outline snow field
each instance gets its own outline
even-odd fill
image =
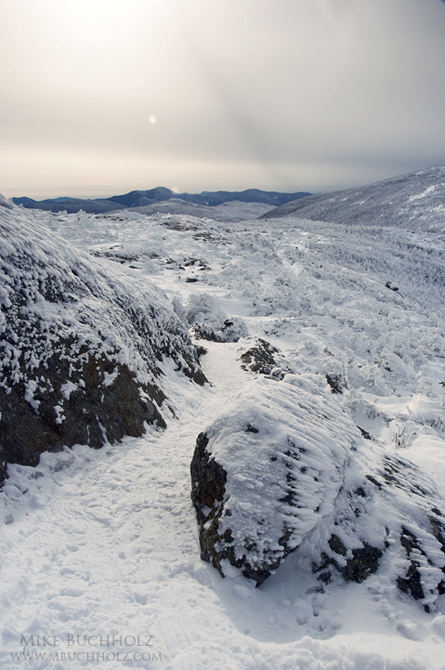
[[[443,389],[441,382],[445,380],[443,239],[442,235],[391,230],[332,227],[322,223],[287,220],[222,224],[186,217],[59,215],[35,212],[41,225],[100,257],[111,273],[114,265],[135,289],[146,278],[163,289],[183,319],[200,295],[208,309],[200,315],[215,328],[232,316],[242,319],[250,336],[234,343],[198,342],[207,349],[201,364],[211,384],[199,389],[165,365],[165,387],[177,416],[162,433],[149,428],[147,435],[94,451],[82,446],[57,454],[45,454],[36,469],[12,465],[1,498],[3,527],[2,584],[0,617],[2,634],[1,665],[7,670],[60,670],[64,668],[162,668],[169,670],[442,670],[445,666],[445,602],[431,615],[392,585],[389,561],[360,585],[334,582],[321,592],[319,583],[297,554],[290,554],[274,576],[257,589],[234,569],[224,580],[216,570],[200,560],[197,526],[190,499],[189,467],[197,435],[235,401],[241,416],[256,375],[241,369],[239,357],[260,336],[279,349],[276,366],[319,403],[328,391],[325,373],[339,374],[345,381],[342,395],[332,395],[331,402],[387,449],[389,454],[412,460],[432,477],[443,495],[445,488]],[[93,661],[13,660],[11,653],[21,652],[20,637],[46,635],[61,636],[60,650],[67,652],[67,635],[152,637],[150,651],[163,659]],[[137,645],[99,648],[99,651],[141,651]],[[77,653],[86,649],[74,644]]]

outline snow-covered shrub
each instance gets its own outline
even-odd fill
[[[197,339],[202,339],[219,342],[237,342],[239,339],[248,335],[247,327],[242,319],[238,317],[228,318],[220,306],[220,302],[218,298],[207,293],[201,293],[199,294],[191,294],[189,298],[189,303],[186,310],[186,318],[188,323],[192,325],[194,334]]]

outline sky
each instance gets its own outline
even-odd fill
[[[0,191],[8,197],[25,195],[38,199],[68,195],[74,197],[102,197],[163,185],[179,192],[257,188],[289,192],[301,191],[320,192],[355,186],[445,163],[445,1],[431,0],[0,0]]]

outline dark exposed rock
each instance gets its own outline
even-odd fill
[[[213,328],[210,324],[204,323],[195,323],[192,328],[193,333],[196,339],[201,339],[220,343],[224,341],[220,335],[216,334]]]
[[[411,557],[413,550],[417,553],[425,557],[425,554],[418,542],[416,536],[407,529],[403,527],[400,539],[401,544],[405,550],[410,564],[406,573],[403,577],[399,576],[397,579],[397,585],[403,592],[408,593],[416,600],[420,600],[424,599],[425,595],[421,579],[421,575],[419,571],[420,562]]]
[[[245,370],[249,370],[253,372],[257,372],[262,374],[269,375],[274,367],[275,368],[277,364],[273,355],[279,351],[264,339],[258,338],[256,346],[252,347],[245,352],[241,356],[242,365],[240,366]]]
[[[336,553],[342,556],[345,556],[347,552],[346,548],[339,537],[337,535],[333,534],[330,539],[328,543],[331,549]]]
[[[191,492],[192,501],[195,506],[199,523],[204,524],[208,518],[208,512],[204,514],[203,509],[207,508],[212,509],[215,503],[222,503],[224,497],[227,475],[224,469],[220,466],[215,461],[206,450],[209,441],[208,436],[204,433],[200,433],[196,442],[196,447],[191,464],[192,494]]]
[[[245,556],[237,559],[235,551],[234,540],[231,529],[227,527],[222,534],[219,523],[222,516],[230,518],[233,514],[230,508],[224,506],[226,495],[227,473],[210,455],[206,449],[209,439],[207,434],[201,433],[197,439],[194,455],[191,463],[192,501],[195,508],[200,529],[201,558],[206,561],[212,563],[220,572],[224,576],[222,561],[227,560],[235,567],[241,569],[244,576],[261,584],[281,562],[277,559],[271,563],[263,563],[263,565],[252,565],[247,561]],[[255,551],[255,542],[251,541],[246,547],[248,551]]]
[[[345,558],[345,565],[339,565],[335,558],[329,557],[324,551],[321,556],[322,560],[320,565],[313,564],[313,573],[321,572],[318,579],[325,582],[329,581],[332,575],[331,571],[326,571],[327,566],[331,566],[338,570],[346,581],[353,581],[357,583],[361,583],[371,574],[375,573],[379,566],[379,560],[383,554],[383,550],[371,546],[365,542],[361,548],[355,548],[350,552],[352,556],[348,557],[348,552],[346,548],[339,537],[333,534],[328,543],[331,550],[335,553]]]
[[[369,475],[365,475],[368,480],[372,483],[380,490],[383,488],[382,484],[376,480],[373,476]]]
[[[383,556],[383,552],[380,548],[373,547],[366,543],[365,542],[362,548],[352,550],[353,558],[346,561],[346,567],[341,569],[341,572],[346,581],[354,581],[358,583],[362,582],[371,574],[375,573],[379,566],[379,559]]]
[[[20,382],[7,390],[0,387],[1,426],[2,430],[1,445],[4,462],[35,466],[39,461],[40,454],[44,451],[57,451],[75,444],[87,444],[95,448],[101,447],[106,439],[110,442],[120,441],[126,435],[137,437],[145,433],[144,422],[155,423],[163,429],[167,426],[158,408],[165,399],[164,393],[156,385],[138,384],[134,374],[127,367],[103,357],[98,358],[83,350],[74,365],[70,362],[68,346],[65,346],[65,358],[58,353],[48,359],[45,366],[40,366],[26,383]],[[46,380],[35,391],[33,401],[38,408],[36,412],[26,399],[26,385],[42,378]],[[112,381],[106,384],[107,374]]]
[[[202,339],[219,343],[236,342],[247,334],[244,324],[241,319],[235,318],[237,319],[226,319],[222,325],[218,328],[207,322],[196,322],[191,328],[196,339]]]
[[[343,393],[343,389],[346,385],[345,381],[342,375],[338,374],[330,373],[326,373],[326,379],[329,386],[331,387],[332,393],[341,394]]]
[[[196,447],[191,464],[191,475],[192,487],[191,498],[195,508],[200,529],[201,558],[214,564],[218,569],[220,559],[228,557],[230,550],[230,545],[224,549],[216,562],[212,561],[215,546],[220,539],[218,532],[218,523],[222,512],[227,478],[227,473],[210,455],[206,450],[208,443],[208,437],[204,432],[197,437]],[[226,531],[223,540],[228,546],[232,541],[230,531]],[[226,510],[227,515],[230,510]]]
[[[360,431],[363,437],[368,440],[372,440],[373,439],[370,433],[364,429],[359,426],[356,427],[360,430]]]

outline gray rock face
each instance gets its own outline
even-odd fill
[[[177,374],[183,374],[200,385],[206,380],[199,366],[196,352],[185,329],[162,293],[149,285],[135,287],[118,267],[108,270],[102,261],[88,257],[33,221],[32,214],[22,210],[1,208],[0,213],[0,455],[1,480],[6,476],[6,463],[37,464],[41,453],[47,449],[56,451],[79,442],[98,448],[107,440],[113,443],[127,435],[138,436],[144,433],[146,423],[163,428],[170,413],[165,402],[163,361],[167,358],[174,359]]]
[[[289,553],[296,552],[297,564],[314,573],[322,584],[338,578],[361,583],[378,571],[385,557],[385,570],[394,586],[420,602],[427,611],[434,611],[436,598],[445,591],[445,515],[441,508],[443,503],[433,483],[410,462],[387,454],[381,445],[366,439],[342,410],[331,393],[314,387],[311,393],[299,387],[298,376],[287,375],[280,382],[261,376],[199,436],[191,465],[192,497],[200,529],[201,557],[217,568],[224,577],[230,565],[259,585],[273,573]]]

